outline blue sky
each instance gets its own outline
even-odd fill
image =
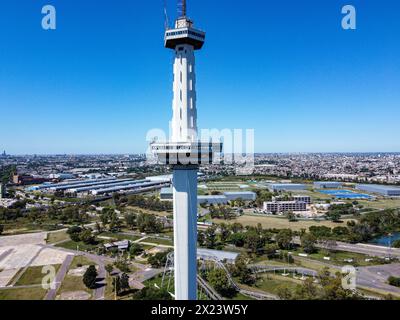
[[[189,14],[200,28],[207,32],[207,43],[197,55],[197,78],[199,124],[201,128],[255,129],[256,152],[325,152],[400,151],[400,3],[395,0],[319,0],[241,1],[189,0]],[[83,153],[133,153],[146,151],[146,134],[149,129],[160,128],[167,130],[172,111],[172,53],[163,47],[163,0],[140,1],[136,0],[1,0],[0,5],[0,149],[14,154]],[[351,3],[357,8],[357,31],[344,31],[341,27],[341,7]],[[41,7],[50,3],[57,8],[57,31],[44,31],[41,27]],[[168,0],[171,20],[175,12],[175,0]]]

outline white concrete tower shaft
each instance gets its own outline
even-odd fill
[[[196,94],[195,57],[193,45],[183,44],[176,47],[175,52],[174,68],[173,101],[172,137],[171,138],[172,142],[193,142],[197,141],[197,119]]]

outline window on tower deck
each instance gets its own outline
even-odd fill
[[[193,89],[193,82],[192,78],[189,82],[189,90],[192,91]]]
[[[194,126],[194,118],[192,115],[191,120],[191,127],[193,130]]]
[[[192,110],[194,106],[193,105],[193,99],[191,96],[190,101],[190,107]]]
[[[182,83],[183,78],[182,71],[180,73],[180,82]]]
[[[180,90],[180,101],[182,101],[182,90]]]
[[[180,120],[182,120],[182,108],[180,108]]]

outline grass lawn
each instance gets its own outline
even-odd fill
[[[378,265],[385,263],[383,260],[374,258],[363,254],[358,253],[346,252],[342,251],[334,252],[328,252],[324,250],[319,250],[317,253],[309,254],[307,258],[309,259],[316,260],[330,264],[341,266],[348,265],[350,264],[356,266],[361,266],[359,267]],[[294,253],[294,257],[300,253],[305,253],[299,250]],[[324,257],[330,257],[332,260],[324,260]],[[349,262],[344,260],[349,260],[350,258],[354,262]],[[365,261],[367,259],[374,259],[369,262]]]
[[[294,291],[296,289],[297,285],[301,285],[303,282],[300,280],[294,279],[290,277],[285,277],[280,275],[268,274],[264,274],[257,283],[255,287],[265,292],[272,294],[277,295],[279,291],[279,288],[283,286],[287,287],[290,291]]]
[[[42,279],[46,275],[42,273],[43,267],[44,266],[36,266],[34,267],[29,267],[22,275],[17,282],[16,285],[17,286],[34,285],[38,285],[42,283]],[[54,265],[56,272],[57,273],[60,267],[60,265]]]
[[[324,226],[332,228],[339,226],[346,226],[347,221],[349,221],[352,219],[344,219],[342,223],[334,223],[330,221],[319,221],[309,220],[305,221],[301,220],[296,222],[289,222],[287,218],[263,216],[245,215],[229,221],[218,219],[213,220],[214,223],[225,223],[232,224],[238,222],[245,226],[257,226],[258,223],[261,223],[262,227],[266,229],[291,229],[294,231],[300,231],[304,229],[308,230],[312,226]]]
[[[58,232],[52,232],[48,233],[47,239],[47,243],[51,244],[59,242],[66,240],[69,240],[70,238],[66,231],[60,231]]]
[[[0,290],[0,300],[43,300],[45,296],[47,291],[43,289],[40,287],[37,287],[33,288],[26,288],[20,289],[18,288],[14,289]]]
[[[83,277],[79,276],[75,276],[69,275],[67,274],[60,288],[57,293],[58,296],[62,293],[78,291],[84,291],[88,293],[92,296],[92,290],[87,288],[84,284],[83,281]],[[73,260],[69,269],[70,270],[78,268],[79,266],[94,265],[95,265],[95,263],[89,259],[83,256],[76,256]]]
[[[86,244],[82,242],[75,242],[71,240],[70,241],[64,242],[56,245],[56,247],[59,247],[71,250],[77,250],[78,245],[79,246],[79,250],[82,251],[89,251],[96,250],[98,247],[100,243],[96,245],[92,245]]]
[[[377,199],[379,200],[373,201],[359,200],[358,202],[366,208],[379,209],[399,208],[400,208],[400,199],[380,198]]]
[[[169,240],[160,239],[154,238],[148,238],[142,241],[145,243],[155,243],[155,244],[171,246],[173,245],[173,241]]]
[[[105,232],[99,235],[101,237],[106,237],[117,240],[118,241],[126,240],[135,241],[140,239],[141,237],[138,236],[126,235],[119,233],[115,233]]]

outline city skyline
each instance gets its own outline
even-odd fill
[[[244,3],[233,6],[223,0],[217,7],[210,1],[191,1],[188,15],[194,12],[200,28],[207,30],[207,44],[198,56],[199,128],[255,129],[255,151],[261,153],[400,152],[398,120],[400,95],[400,47],[396,37],[400,27],[396,14],[399,4],[386,0],[375,6],[375,2],[351,1],[357,10],[357,30],[345,31],[341,27],[343,1],[332,1],[328,4],[309,0],[300,4],[287,1],[278,3],[255,1],[251,8]],[[0,127],[1,149],[10,154],[122,154],[145,153],[147,147],[146,132],[153,128],[167,129],[164,122],[172,116],[171,88],[172,55],[163,50],[163,3],[129,3],[118,1],[112,6],[92,1],[78,2],[51,1],[57,9],[57,28],[54,32],[41,29],[41,4],[18,1],[6,1],[0,15],[0,38],[6,50],[0,51],[0,109],[3,121]],[[173,21],[175,3],[170,1],[168,11]],[[289,4],[292,10],[284,10]]]

